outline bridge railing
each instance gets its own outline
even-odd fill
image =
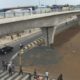
[[[23,12],[25,11],[15,12],[17,11],[11,12],[0,12],[0,19],[5,18],[10,18],[15,17],[26,16],[34,14],[39,14],[46,13],[55,12],[59,12],[66,11],[66,10],[41,10],[41,9],[38,11],[34,10],[36,11],[27,11]],[[67,11],[71,11],[72,10],[68,10]]]
[[[31,15],[31,13],[29,12],[0,12],[0,19],[3,18],[10,18],[15,17],[24,16]]]

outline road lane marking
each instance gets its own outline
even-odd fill
[[[15,73],[15,74],[8,78],[7,80],[12,80],[16,75],[17,77],[18,73]]]
[[[29,76],[30,75],[26,75],[22,80],[27,80]]]

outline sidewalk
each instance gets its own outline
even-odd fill
[[[40,31],[41,30],[36,29],[38,30],[35,30],[30,33],[29,32],[23,33],[22,32],[21,37],[17,37],[16,35],[13,35],[14,39],[13,40],[9,37],[11,36],[8,36],[5,38],[0,39],[0,45],[3,45],[11,43],[17,41],[22,38],[33,34]]]

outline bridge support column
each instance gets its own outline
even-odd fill
[[[41,28],[43,36],[43,37],[45,40],[45,46],[49,46],[49,47],[53,46],[54,42],[54,38],[56,30],[56,27],[44,27],[42,28]]]
[[[80,15],[77,15],[79,26],[80,24]]]

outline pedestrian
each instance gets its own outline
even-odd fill
[[[37,77],[37,72],[35,68],[34,70],[34,79],[38,78]]]
[[[6,61],[4,65],[5,70],[7,70],[8,64]]]
[[[32,73],[28,73],[29,75],[29,80],[31,80],[32,75],[30,74]]]
[[[12,76],[12,64],[10,62],[8,65],[8,71],[10,76]]]
[[[13,62],[12,65],[12,72],[15,72],[15,66]]]
[[[39,77],[41,76],[37,75],[36,78],[36,80],[39,80]]]
[[[5,70],[5,62],[6,61],[2,60],[2,68],[4,72]]]
[[[23,44],[20,44],[20,49],[24,48],[23,47]]]
[[[38,75],[37,80],[44,80],[43,76],[39,76]]]
[[[46,72],[45,73],[46,80],[48,80],[49,76],[49,74],[50,73]]]
[[[61,73],[58,78],[57,80],[63,80],[63,76],[62,73]]]

